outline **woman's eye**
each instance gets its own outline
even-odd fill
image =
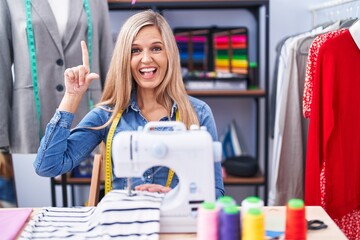
[[[154,46],[153,51],[161,51],[162,50],[161,47],[155,47]]]
[[[132,55],[133,54],[139,53],[140,51],[140,49],[135,49],[137,48],[131,50]]]

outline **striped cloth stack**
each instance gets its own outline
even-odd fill
[[[134,196],[128,196],[127,190],[111,190],[101,201],[97,207],[76,207],[70,208],[54,207],[42,208],[32,219],[27,225],[23,231],[19,239],[117,239],[159,239],[160,225],[160,208],[165,194],[133,191]]]

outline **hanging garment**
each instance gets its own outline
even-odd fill
[[[360,239],[360,194],[358,194],[360,187],[360,163],[359,159],[360,153],[360,125],[360,112],[355,108],[360,102],[360,81],[356,81],[360,78],[360,51],[348,29],[339,34],[331,38],[327,37],[316,52],[318,57],[310,56],[315,60],[314,68],[310,69],[313,77],[310,120],[306,162],[305,195],[306,205],[321,205],[345,233],[349,239]]]
[[[272,179],[270,187],[269,200],[269,205],[285,205],[291,198],[303,198],[303,173],[305,157],[305,149],[307,125],[301,114],[301,104],[306,62],[307,56],[298,50],[305,38],[318,34],[324,31],[323,27],[318,27],[309,32],[304,33],[287,39],[282,48],[279,61],[279,67],[277,79],[277,92],[274,133],[274,142],[272,162]],[[338,27],[338,24],[333,24],[330,28]]]
[[[303,114],[305,118],[309,118],[310,117],[312,97],[314,77],[316,66],[316,62],[318,55],[319,50],[322,44],[327,41],[327,40],[342,34],[347,29],[340,29],[333,31],[323,34],[322,34],[315,38],[309,51],[308,64],[307,63],[306,76],[304,85],[303,102]]]
[[[276,54],[274,68],[273,78],[271,84],[270,104],[269,129],[270,135],[273,139],[274,137],[275,115],[276,109],[276,104],[277,88],[277,84],[279,68],[279,64],[281,55],[281,51],[286,41],[290,36],[284,38],[277,43],[276,48]]]
[[[9,146],[12,153],[36,153],[39,146],[39,132],[40,124],[38,118],[31,71],[27,34],[25,8],[25,0],[5,0],[0,2],[0,87],[0,147]],[[57,23],[48,1],[38,0],[31,0],[32,21],[36,54],[38,86],[41,111],[41,129],[43,133],[46,125],[50,120],[64,95],[64,72],[66,68],[81,65],[82,59],[80,41],[87,39],[88,27],[88,18],[81,0],[71,1],[69,16],[63,38],[59,34]],[[103,0],[91,0],[90,4],[92,27],[92,71],[99,74],[101,80],[92,82],[80,105],[73,124],[77,124],[82,117],[90,110],[89,99],[97,103],[101,95],[101,82],[105,80],[113,49],[113,42],[110,29],[110,22],[107,1]]]
[[[277,87],[278,76],[279,68],[283,67],[278,65],[281,57],[281,52],[284,45],[286,41],[287,40],[292,37],[295,37],[300,34],[295,34],[297,35],[288,36],[280,40],[276,46],[276,54],[274,67],[273,78],[271,82],[270,102],[270,106],[269,127],[270,136],[274,139],[275,116],[276,109],[276,105]],[[338,28],[339,23],[327,22],[313,28],[316,29],[324,29],[324,31],[331,31],[331,29],[335,27]],[[309,46],[306,51],[308,51],[308,50],[310,46]]]
[[[164,195],[165,194],[134,191],[134,196],[128,196],[127,190],[112,190],[101,200],[97,207],[83,207],[69,208],[53,207],[41,209],[31,220],[23,231],[19,239],[102,239],[130,239],[134,240],[139,239],[159,239],[160,227],[160,209]]]
[[[282,49],[283,53],[282,52],[279,67],[285,68],[278,71],[277,98],[274,132],[274,148],[272,162],[272,178],[269,196],[269,205],[286,205],[289,200],[293,198],[303,198],[304,194],[304,170],[306,150],[308,126],[308,119],[303,119],[301,110],[308,52],[312,41],[317,35],[339,28],[340,21],[331,24],[327,23],[316,28],[311,31],[289,38],[290,43],[285,43],[283,47],[289,46],[285,49]]]

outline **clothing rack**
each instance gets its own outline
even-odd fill
[[[330,21],[343,20],[351,18],[358,18],[360,11],[360,0],[333,0],[327,2],[311,6],[309,9],[312,15],[312,26],[322,23],[326,21]],[[324,18],[322,21],[318,20]]]

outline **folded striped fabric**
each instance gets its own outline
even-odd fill
[[[133,191],[134,196],[128,196],[127,190],[111,190],[100,202],[97,207],[74,207],[70,208],[54,207],[42,208],[32,219],[27,225],[23,231],[19,239],[117,239],[159,239],[160,223],[160,209],[164,194],[135,191]]]

